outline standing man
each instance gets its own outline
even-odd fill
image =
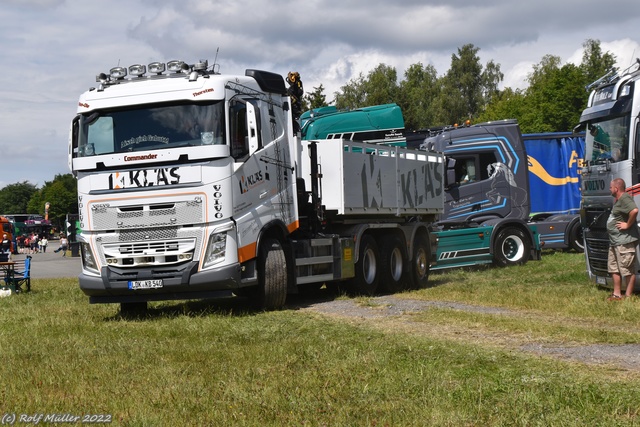
[[[635,282],[635,275],[637,268],[636,251],[639,235],[637,222],[638,208],[631,196],[625,192],[626,185],[623,179],[617,178],[610,182],[610,191],[614,199],[613,207],[607,222],[607,229],[610,241],[608,256],[608,271],[611,275],[613,280],[613,293],[607,300],[617,301],[622,299],[621,288],[622,279],[624,276],[626,283],[626,297],[632,296]]]

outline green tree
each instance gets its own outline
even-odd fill
[[[467,44],[458,49],[458,54],[452,54],[451,66],[443,79],[443,87],[444,91],[438,99],[444,109],[440,111],[444,114],[441,118],[442,124],[452,124],[469,119],[474,118],[478,112],[482,103],[482,66],[479,58],[477,54],[479,49],[471,44]]]
[[[327,106],[326,97],[324,93],[324,87],[321,83],[319,87],[314,87],[312,92],[304,95],[304,100],[306,101],[308,109],[314,109]]]
[[[341,110],[348,109],[354,109],[369,106],[397,102],[398,92],[399,92],[396,69],[380,63],[377,67],[369,72],[366,77],[361,72],[356,78],[352,79],[345,85],[341,87],[339,91],[335,93],[336,108]]]
[[[500,94],[499,85],[504,80],[504,75],[501,71],[500,64],[496,64],[492,59],[486,65],[484,70],[482,73],[482,85],[483,107],[490,103],[491,103],[494,98]]]
[[[397,102],[398,91],[397,74],[396,69],[380,63],[376,68],[369,72],[363,86],[365,93],[365,106],[379,105]]]
[[[444,125],[459,123],[469,120],[474,121],[484,111],[486,104],[496,97],[499,93],[498,87],[504,76],[500,69],[500,65],[490,60],[484,68],[478,55],[480,49],[472,44],[467,44],[458,49],[457,55],[453,54],[450,68],[441,81],[442,88],[436,100],[439,105],[438,109],[437,124]]]
[[[586,85],[597,79],[613,68],[615,63],[615,56],[610,53],[603,53],[599,41],[589,39],[583,44],[584,50],[581,65],[568,64],[562,65],[559,57],[547,54],[533,68],[527,79],[529,86],[523,91],[514,91],[507,88],[496,97],[492,98],[479,118],[480,121],[514,118],[518,119],[522,131],[526,133],[561,131],[569,131],[578,123],[581,112],[586,106],[588,94],[585,90]]]
[[[436,70],[432,65],[423,66],[420,62],[412,65],[405,71],[404,80],[399,83],[399,90],[398,103],[402,109],[405,121],[405,128],[412,130],[416,130],[429,127],[433,125],[437,114],[434,101],[437,98],[440,88]]]
[[[37,192],[36,186],[24,180],[22,183],[17,183],[8,185],[1,190],[0,191],[0,213],[5,214],[17,214],[28,213],[27,205],[33,194]]]
[[[569,63],[561,67],[559,57],[547,55],[538,65],[534,66],[534,71],[529,77],[529,86],[526,91],[527,99],[527,110],[521,118],[521,127],[524,132],[552,132],[569,131],[578,123],[580,114],[586,103],[587,95],[584,90],[584,75],[578,66]]]
[[[599,79],[599,78],[615,68],[616,56],[609,52],[603,53],[601,47],[599,40],[587,39],[583,44],[584,49],[583,54],[582,61],[580,66],[584,75],[587,84]]]
[[[507,87],[492,98],[492,101],[486,105],[485,110],[477,117],[477,121],[480,122],[505,119],[519,119],[525,115],[527,110],[526,101],[526,97],[523,91],[518,89],[514,91],[511,87]]]
[[[336,108],[340,110],[345,109],[353,109],[365,106],[366,95],[365,88],[365,77],[361,72],[357,77],[350,80],[345,85],[341,87],[339,91],[334,94],[336,102]]]

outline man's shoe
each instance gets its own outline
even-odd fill
[[[607,301],[622,301],[623,297],[618,295],[612,294],[607,298]]]

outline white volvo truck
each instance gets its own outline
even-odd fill
[[[606,225],[614,202],[609,190],[609,184],[613,179],[622,178],[625,182],[627,192],[634,197],[636,204],[640,205],[640,57],[628,68],[621,71],[612,71],[588,86],[591,91],[587,107],[582,113],[579,125],[586,130],[585,155],[582,171],[582,196],[581,219],[584,230],[585,251],[587,268],[590,278],[600,285],[612,288],[612,281],[608,272],[607,260],[609,241]],[[636,278],[640,277],[640,271],[636,271]]]
[[[439,153],[340,140],[303,141],[294,130],[290,101],[282,75],[249,69],[244,75],[224,75],[212,71],[205,60],[190,65],[180,61],[114,68],[96,77],[97,85],[80,95],[76,117],[72,122],[69,147],[69,167],[77,178],[82,269],[78,284],[91,303],[120,303],[122,311],[145,308],[148,301],[205,298],[239,295],[249,296],[262,309],[276,309],[284,306],[287,294],[338,282],[357,293],[390,292],[426,284],[437,241],[429,226],[443,210],[443,156]]]

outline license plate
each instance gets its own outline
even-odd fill
[[[128,288],[132,290],[145,289],[155,289],[163,287],[163,281],[159,279],[157,280],[153,280],[131,281],[128,282]]]
[[[596,276],[596,283],[600,285],[606,285],[606,277],[600,276]]]

